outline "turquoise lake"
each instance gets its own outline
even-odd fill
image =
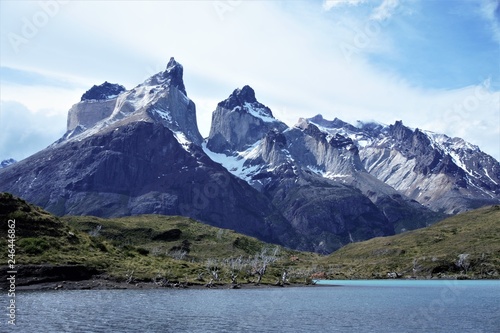
[[[16,327],[8,326],[6,318],[0,327],[1,332],[179,332],[412,332],[469,332],[479,333],[500,332],[500,281],[420,281],[377,280],[373,281],[318,281],[319,286],[229,290],[178,290],[164,289],[156,290],[52,291],[36,292],[20,291],[16,297],[17,309]]]

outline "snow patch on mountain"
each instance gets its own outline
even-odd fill
[[[330,172],[326,172],[325,170],[321,169],[316,166],[312,165],[307,165],[307,169],[315,173],[316,174],[328,179],[335,180],[343,180],[346,178],[350,177],[352,175],[344,174],[337,174]]]
[[[246,181],[250,183],[252,176],[262,167],[258,165],[251,165],[250,161],[256,158],[260,155],[260,148],[259,150],[260,140],[253,145],[246,150],[241,152],[237,152],[233,155],[229,156],[223,153],[218,153],[214,152],[207,148],[207,144],[205,141],[202,145],[202,150],[214,161],[220,164],[231,173],[237,177]]]
[[[257,103],[251,103],[245,102],[244,105],[244,109],[250,114],[256,118],[258,118],[265,122],[270,123],[278,121],[273,117],[273,116],[269,114],[266,108],[255,105]]]

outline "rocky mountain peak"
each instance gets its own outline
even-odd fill
[[[95,85],[83,94],[80,101],[95,100],[105,100],[117,97],[118,95],[126,90],[124,86],[117,84],[113,84],[106,81],[99,86]]]
[[[256,100],[254,89],[247,85],[242,88],[234,90],[232,94],[225,100],[219,103],[212,116],[212,125],[207,143],[207,147],[214,152],[221,153],[223,152],[230,155],[237,151],[241,151],[246,149],[260,140],[270,131],[274,129],[281,131],[285,130],[287,126],[274,118],[270,109]]]
[[[333,121],[328,120],[324,118],[321,114],[319,114],[315,116],[307,119],[308,121],[318,125],[322,127],[334,129],[342,128],[347,129],[356,130],[355,127],[347,123],[336,117],[335,117]]]
[[[183,66],[172,57],[168,63],[165,71],[155,74],[131,90],[126,91],[123,86],[112,84],[106,82],[100,86],[95,86],[86,93],[82,99],[83,101],[74,105],[68,112],[67,132],[59,143],[69,140],[82,140],[83,138],[121,127],[129,123],[141,121],[159,123],[176,133],[180,141],[193,143],[201,145],[203,139],[200,134],[197,125],[195,104],[187,97],[183,79]]]
[[[321,131],[317,126],[306,119],[300,117],[298,123],[294,126],[300,129],[306,134],[318,140],[319,141],[325,141],[327,134]]]
[[[389,128],[389,134],[393,137],[398,140],[405,141],[411,138],[413,134],[413,131],[409,128],[405,126],[404,126],[402,121],[396,121],[394,125],[390,125]]]
[[[180,63],[176,61],[174,57],[171,57],[164,71],[156,74],[149,78],[142,84],[139,86],[156,87],[174,87],[178,89],[183,95],[187,97],[187,94],[183,80],[183,67]]]
[[[187,95],[183,80],[183,66],[174,59],[174,57],[171,57],[167,65],[166,70],[162,73],[164,78],[168,81],[170,85],[174,86],[180,90],[183,94],[187,96]]]
[[[242,107],[247,103],[257,103],[257,100],[255,96],[255,92],[250,86],[246,85],[242,88],[235,89],[231,95],[225,100],[219,103],[219,106],[226,108],[231,110],[239,106]]]

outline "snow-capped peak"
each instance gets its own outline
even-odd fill
[[[92,96],[102,93],[107,97],[96,100],[91,103],[83,102],[75,104],[70,110],[68,116],[68,131],[63,140],[79,140],[132,122],[143,121],[160,123],[174,132],[182,132],[189,141],[200,145],[203,140],[197,127],[195,104],[187,97],[183,81],[183,66],[172,57],[167,65],[166,70],[152,76],[134,88],[127,91],[121,86],[106,83],[98,87],[93,87],[88,93]]]

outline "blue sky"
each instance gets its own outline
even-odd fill
[[[204,136],[208,134],[212,110],[236,88],[249,84],[254,88],[258,99],[272,109],[276,117],[293,126],[300,117],[310,117],[320,113],[329,120],[337,117],[346,121],[373,120],[388,124],[400,119],[409,126],[462,137],[500,160],[500,6],[498,0],[376,0],[296,1],[22,1],[0,0],[0,160],[12,157],[22,159],[56,141],[65,131],[67,110],[93,85],[106,81],[122,84],[130,89],[164,68],[172,55],[183,64],[188,95],[196,103],[199,127]]]

